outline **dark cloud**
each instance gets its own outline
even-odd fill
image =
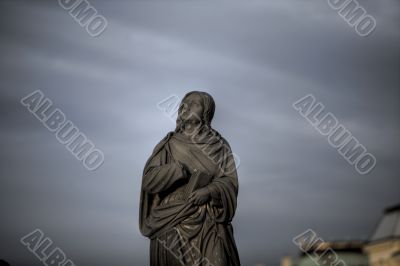
[[[323,239],[368,239],[383,207],[400,202],[399,184],[399,69],[399,2],[394,0],[379,1],[365,1],[361,4],[377,19],[377,28],[372,35],[362,38],[324,1],[311,0],[235,2],[189,1],[91,1],[109,23],[105,33],[96,38],[90,37],[56,1],[1,1],[0,6],[0,90],[1,144],[1,200],[2,216],[0,256],[14,265],[41,263],[19,243],[19,238],[38,227],[78,265],[146,265],[148,255],[148,241],[138,232],[138,210],[141,174],[145,162],[154,146],[166,133],[174,128],[174,123],[157,108],[157,103],[173,94],[182,97],[188,90],[206,90],[214,96],[217,106],[214,127],[220,131],[240,158],[239,176],[240,180],[239,203],[234,223],[236,239],[243,265],[262,263],[276,266],[283,254],[298,254],[290,239],[309,228],[316,230]],[[354,134],[377,158],[377,167],[369,174],[361,177],[311,125],[292,108],[292,102],[311,92]],[[105,164],[94,172],[88,172],[19,101],[24,96],[37,89],[41,91],[105,153]]]

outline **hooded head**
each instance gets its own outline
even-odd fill
[[[205,127],[211,129],[211,122],[213,118],[215,110],[215,103],[211,95],[205,92],[197,91],[192,91],[187,93],[182,100],[178,111],[178,115],[176,123],[176,132],[181,132],[188,124],[192,124],[199,125],[203,128]]]

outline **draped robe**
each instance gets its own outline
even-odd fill
[[[216,266],[235,265],[240,265],[239,257],[233,235],[231,221],[235,213],[238,190],[238,181],[236,169],[232,153],[228,143],[213,129],[207,133],[195,138],[188,138],[179,133],[171,132],[157,145],[147,162],[143,171],[139,221],[141,233],[145,236],[150,238],[150,262],[151,266],[200,265],[212,265]],[[211,181],[206,187],[210,193],[211,197],[210,201],[202,205],[198,206],[188,201],[183,197],[185,188],[190,177],[182,164],[191,169],[207,172],[213,176]]]

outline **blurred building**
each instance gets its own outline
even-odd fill
[[[399,205],[386,209],[383,216],[375,230],[369,242],[364,249],[368,255],[370,264],[370,266],[400,266],[400,203]]]
[[[298,258],[284,257],[281,262],[281,266],[317,266],[315,265],[326,266],[334,265],[341,266],[400,266],[400,204],[386,209],[378,225],[374,231],[370,240],[366,242],[362,241],[336,241],[320,243],[315,246],[310,248],[306,253],[302,252]],[[332,256],[331,252],[326,252],[330,249],[334,250],[337,256]]]
[[[367,255],[363,252],[363,248],[366,242],[360,241],[333,241],[331,242],[326,242],[317,245],[308,249],[307,253],[302,252],[299,257],[295,259],[290,257],[286,257],[282,259],[281,266],[310,266],[322,265],[330,266],[328,265],[349,266],[368,266],[368,259]],[[334,250],[336,257],[329,251],[330,249]],[[338,263],[340,259],[341,263]]]

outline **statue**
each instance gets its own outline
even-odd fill
[[[175,131],[169,133],[154,149],[144,168],[142,180],[139,223],[141,233],[150,239],[150,266],[157,266],[194,265],[233,266],[240,265],[239,257],[234,238],[231,221],[235,213],[238,190],[238,181],[236,168],[233,155],[228,142],[215,130],[211,126],[211,122],[214,115],[215,105],[213,98],[207,92],[193,91],[185,95],[179,107]]]

